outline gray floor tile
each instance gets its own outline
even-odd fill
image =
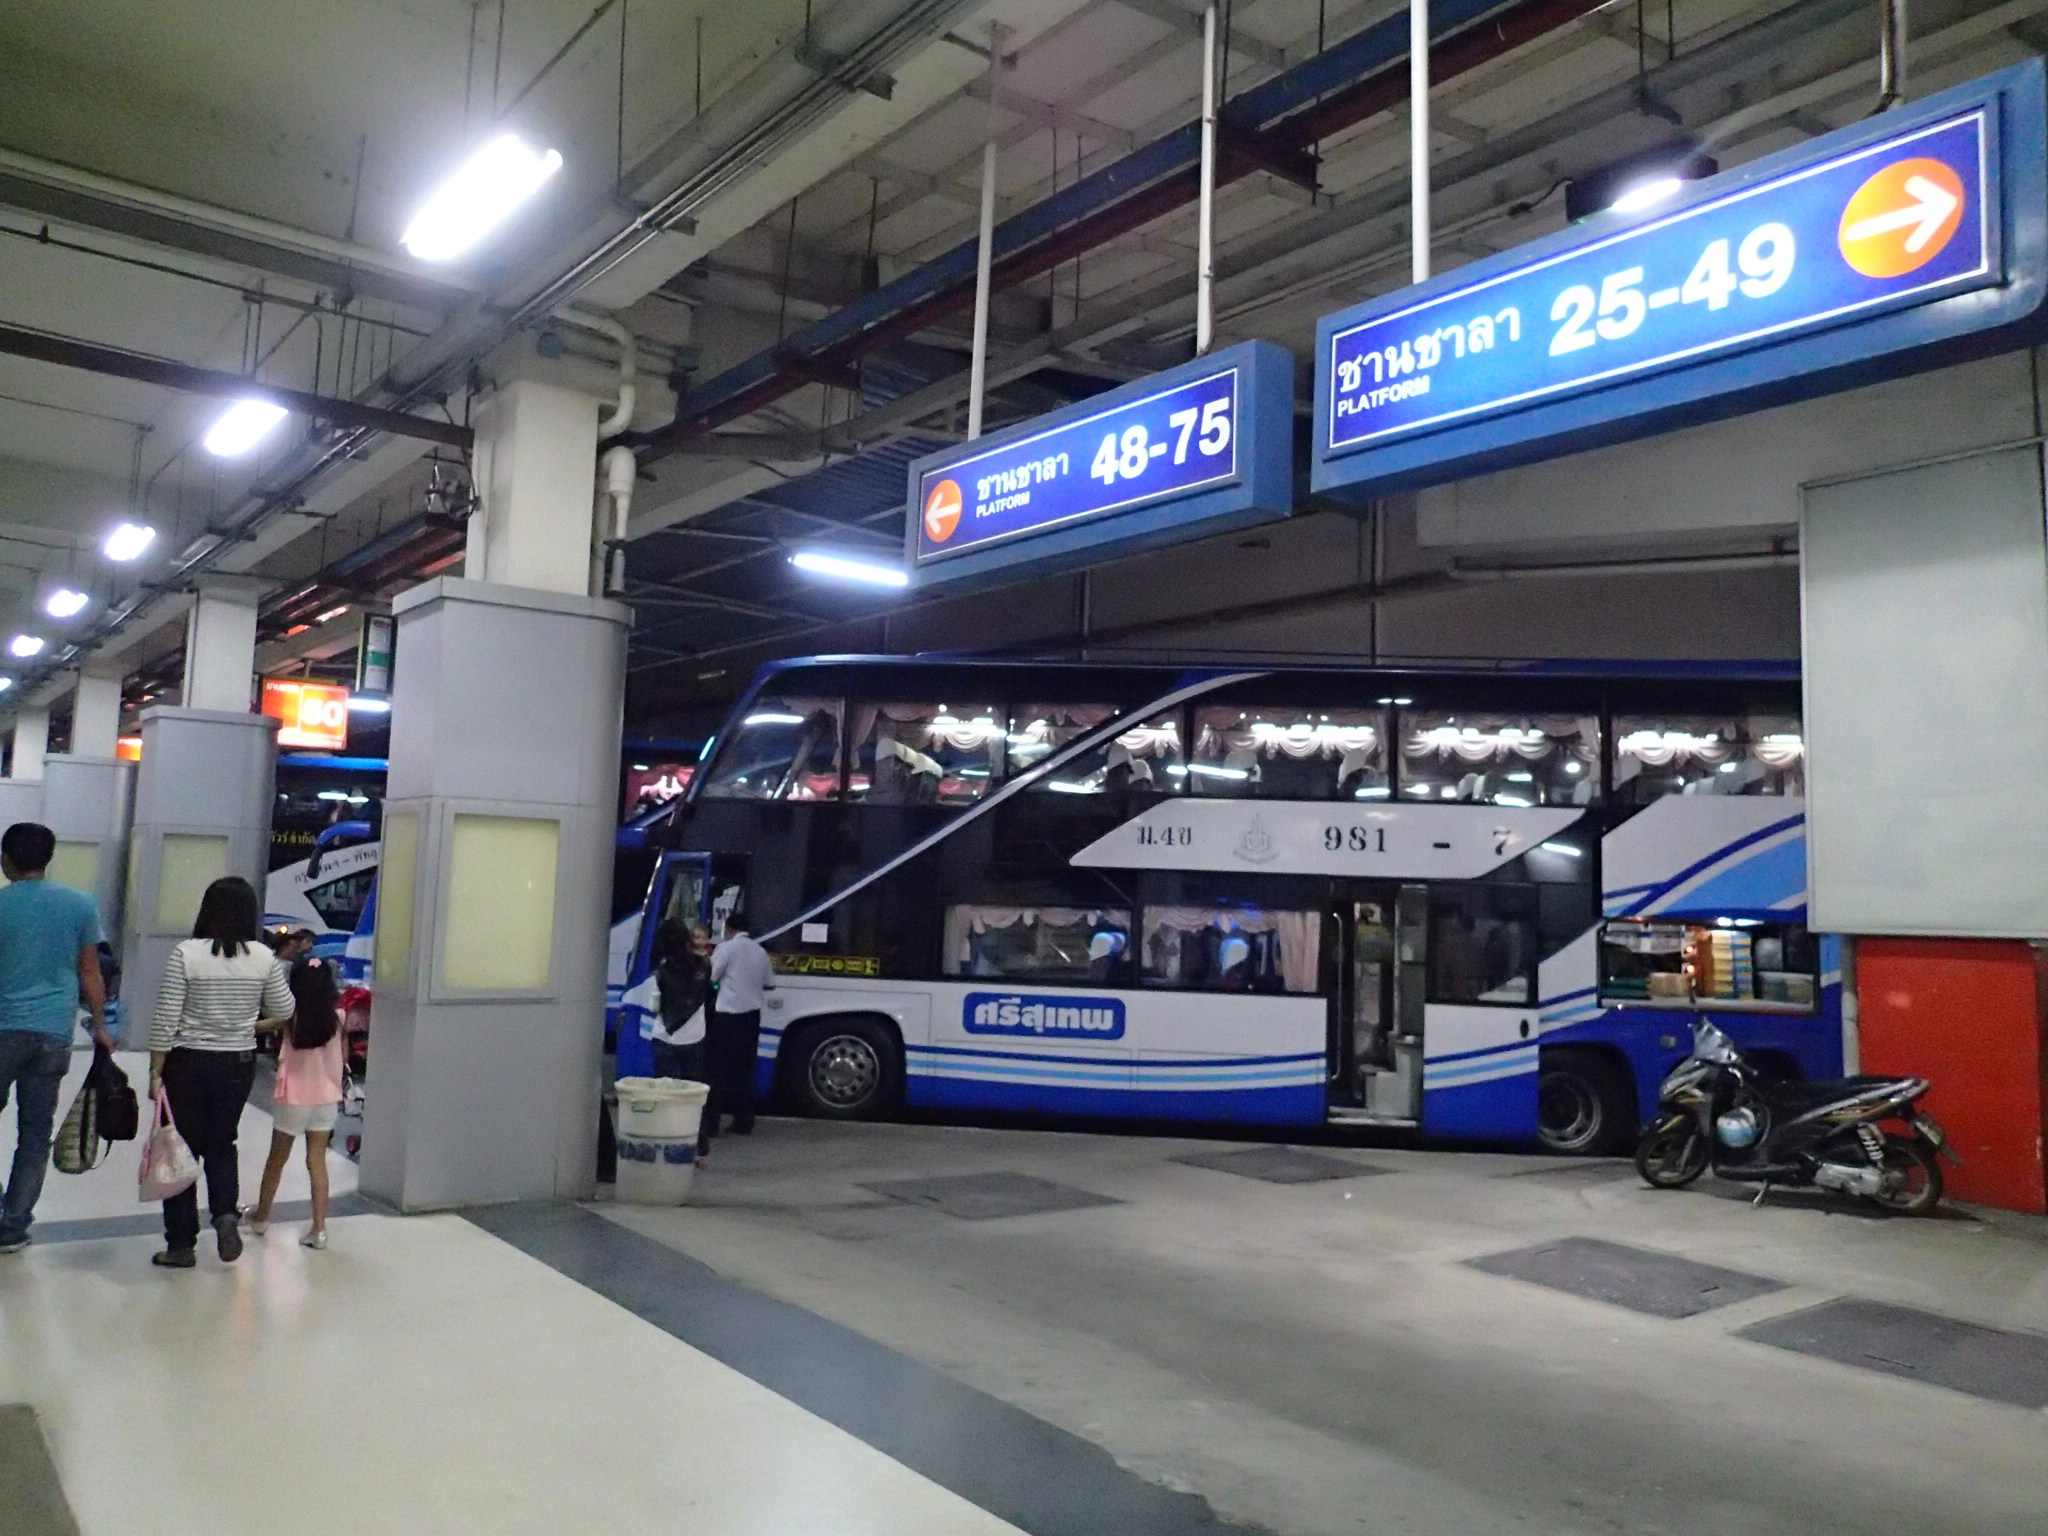
[[[1277,1184],[1300,1184],[1391,1173],[1390,1169],[1352,1162],[1345,1159],[1286,1147],[1266,1146],[1238,1150],[1187,1155],[1170,1160],[1181,1164],[1217,1170]]]
[[[1676,1256],[1590,1238],[1572,1237],[1467,1261],[1473,1268],[1666,1318],[1686,1317],[1785,1288],[1780,1281],[1687,1260]]]
[[[2048,1337],[1989,1328],[1906,1307],[1848,1297],[1755,1324],[1738,1332],[1738,1336],[1787,1350],[1944,1387],[1981,1398],[2034,1409],[2048,1407]]]
[[[866,1189],[909,1204],[928,1207],[961,1219],[983,1220],[1063,1211],[1121,1203],[1111,1198],[1023,1174],[998,1172],[941,1177],[895,1180],[865,1184]]]

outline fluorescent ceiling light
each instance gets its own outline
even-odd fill
[[[347,702],[348,710],[359,712],[388,713],[391,707],[388,700],[379,698],[351,695]]]
[[[290,414],[285,408],[270,401],[251,397],[236,401],[218,416],[202,438],[202,446],[215,457],[237,457],[253,449]]]
[[[1048,790],[1073,794],[1091,794],[1096,792],[1094,788],[1086,784],[1060,780],[1049,780],[1045,786]]]
[[[157,532],[150,526],[124,521],[115,526],[103,540],[102,553],[110,561],[125,563],[139,558],[153,544]]]
[[[1546,841],[1538,845],[1542,850],[1555,854],[1576,858],[1582,857],[1583,850],[1564,843]]]
[[[44,602],[45,611],[55,618],[66,619],[73,617],[83,610],[89,601],[87,594],[67,587],[57,587],[48,594]]]
[[[429,261],[451,260],[480,242],[559,170],[564,161],[557,150],[536,151],[515,134],[505,133],[485,142],[427,197],[402,234],[401,243],[414,257]]]
[[[809,573],[846,581],[893,588],[907,587],[909,580],[908,573],[899,567],[813,550],[804,550],[791,555],[790,564]]]
[[[1617,213],[1630,213],[1644,210],[1667,200],[1678,193],[1684,184],[1678,176],[1666,174],[1647,178],[1624,188],[1608,206]]]
[[[793,713],[765,712],[749,715],[743,722],[744,726],[801,725],[806,717]]]
[[[36,656],[44,650],[45,642],[41,637],[23,633],[14,636],[9,643],[9,653],[18,658],[28,658]]]

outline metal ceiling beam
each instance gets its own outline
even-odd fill
[[[737,419],[793,391],[805,381],[788,366],[792,357],[844,360],[922,328],[967,303],[977,254],[972,242],[963,245],[788,338],[780,345],[697,386],[679,404],[676,422],[639,440],[644,455],[659,459],[704,429]],[[996,231],[995,279],[1007,287],[1143,225],[1193,199],[1201,125],[1191,122],[1000,224]],[[1271,134],[1278,148],[1298,149],[1405,99],[1406,17],[1388,18],[1233,99],[1224,114],[1239,135]],[[1588,0],[1438,0],[1436,35],[1445,39],[1435,54],[1435,76],[1448,79],[1582,16]],[[1219,179],[1236,179],[1254,169],[1247,159],[1230,156]]]
[[[473,438],[468,427],[271,384],[242,375],[201,368],[172,360],[0,324],[0,353],[188,393],[235,399],[254,398],[270,400],[294,412],[338,426],[369,429],[437,443],[467,451]]]
[[[337,294],[360,295],[434,311],[449,311],[473,295],[476,287],[455,275],[413,270],[400,258],[12,151],[0,150],[0,204],[70,225],[128,237],[155,246],[210,258],[232,267],[277,275]]]

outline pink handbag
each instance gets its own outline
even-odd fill
[[[143,1146],[139,1175],[139,1199],[145,1203],[166,1200],[192,1187],[198,1180],[201,1165],[172,1121],[166,1094],[159,1086],[154,1099],[155,1109],[151,1131]]]

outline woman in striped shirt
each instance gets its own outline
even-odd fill
[[[192,937],[173,948],[161,986],[150,1035],[152,1098],[159,1085],[167,1095],[173,1121],[203,1167],[210,1215],[222,1261],[239,1258],[237,1128],[253,1082],[257,1033],[280,1030],[294,1013],[286,967],[260,939],[260,910],[253,886],[239,877],[223,877],[205,890]],[[167,1245],[152,1263],[171,1268],[194,1268],[199,1228],[196,1186],[163,1202]]]

